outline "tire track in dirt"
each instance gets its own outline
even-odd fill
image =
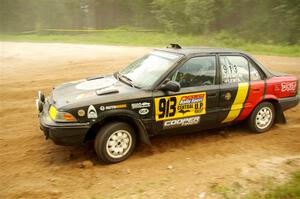
[[[262,178],[270,176],[275,180],[282,181],[288,177],[288,173],[300,167],[299,161],[300,147],[300,106],[286,112],[288,123],[283,125],[277,125],[270,131],[264,134],[251,134],[243,125],[186,135],[166,136],[152,138],[153,148],[139,145],[131,158],[124,162],[114,165],[102,165],[97,162],[92,143],[86,145],[73,147],[66,147],[54,145],[51,141],[45,141],[42,133],[39,129],[34,102],[36,90],[44,90],[49,93],[53,85],[99,74],[107,74],[119,70],[134,59],[150,51],[150,48],[95,45],[56,44],[22,43],[2,42],[0,58],[1,77],[0,88],[0,120],[1,124],[0,135],[0,180],[1,198],[87,198],[95,197],[134,198],[197,198],[200,192],[207,192],[214,186],[236,182],[241,184],[243,191],[260,189],[249,182],[258,184]],[[260,61],[272,69],[295,74],[300,78],[300,57],[254,56]],[[94,166],[83,169],[78,166],[85,160],[93,161]]]

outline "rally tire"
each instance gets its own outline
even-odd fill
[[[94,146],[97,155],[100,161],[107,164],[117,163],[123,161],[129,157],[133,152],[136,145],[136,136],[133,128],[129,124],[122,122],[114,122],[106,125],[101,128],[98,132],[95,139]]]
[[[255,133],[262,133],[267,131],[273,126],[275,119],[275,112],[274,105],[270,102],[262,102],[255,108],[248,119],[248,125],[251,131]]]

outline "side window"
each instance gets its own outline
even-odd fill
[[[200,86],[211,85],[215,84],[216,64],[216,60],[215,56],[207,56],[205,57],[198,57],[192,58],[190,59],[181,66],[175,73],[171,79],[179,83],[181,83],[180,84],[182,88],[187,87],[193,87]]]
[[[252,81],[261,80],[263,79],[260,73],[257,69],[252,62],[248,62],[250,63],[249,68],[250,66],[250,80]]]
[[[220,56],[221,73],[222,82],[223,84],[230,83],[239,83],[248,82],[249,80],[249,74],[248,61],[246,58],[239,56]]]

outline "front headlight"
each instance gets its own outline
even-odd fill
[[[53,106],[51,106],[49,110],[49,114],[51,119],[58,122],[75,122],[77,121],[75,117],[71,114],[70,113],[57,111],[57,109]]]

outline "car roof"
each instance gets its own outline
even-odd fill
[[[172,53],[181,54],[186,56],[194,54],[202,54],[219,53],[237,53],[246,54],[245,52],[233,49],[225,48],[221,48],[203,47],[188,47],[178,48],[166,47],[168,48],[164,48],[156,49],[154,50],[161,51]]]
[[[221,53],[232,54],[241,54],[245,55],[251,59],[252,61],[256,63],[265,74],[268,77],[272,77],[273,75],[270,71],[259,62],[252,56],[248,54],[245,52],[239,50],[227,48],[223,48],[205,47],[182,47],[178,44],[171,44],[165,48],[155,49],[157,51],[167,52],[171,53],[180,54],[186,56],[194,55],[209,54]]]

